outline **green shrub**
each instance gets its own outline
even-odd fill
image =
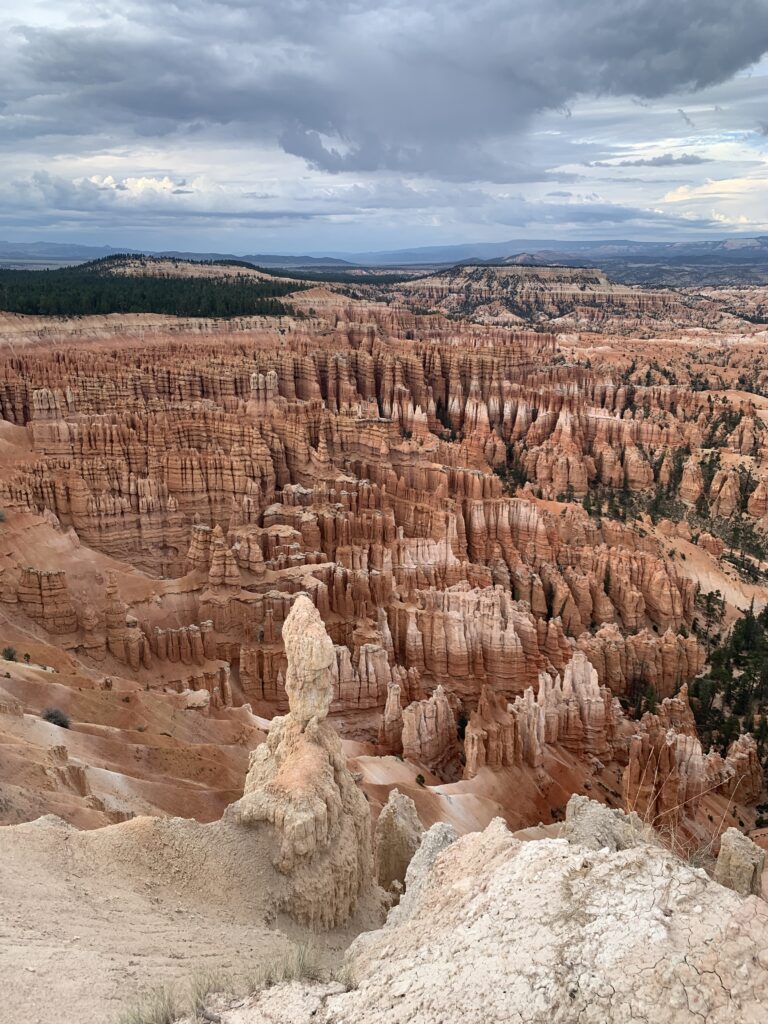
[[[51,707],[44,710],[41,716],[44,721],[62,728],[69,729],[71,724],[69,716],[62,710],[58,708]]]

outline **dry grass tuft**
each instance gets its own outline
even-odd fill
[[[333,980],[342,985],[347,992],[357,988],[358,983],[353,970],[349,963],[345,960],[337,970],[333,974]]]
[[[303,980],[323,980],[324,974],[319,965],[317,948],[311,943],[300,942],[294,944],[284,953],[276,955],[274,959],[264,965],[250,980],[250,991],[255,991],[284,982]]]
[[[173,1024],[180,1020],[203,1024],[220,1019],[207,1008],[212,994],[220,994],[234,998],[251,994],[281,983],[296,981],[336,981],[348,991],[357,986],[349,967],[344,963],[332,974],[322,968],[318,950],[313,943],[295,942],[287,949],[276,954],[242,982],[226,972],[204,969],[193,975],[183,991],[168,987],[156,989],[141,998],[118,1018],[114,1024]]]
[[[234,987],[231,976],[226,972],[209,969],[202,969],[191,977],[185,989],[181,992],[173,987],[163,987],[154,989],[140,998],[117,1019],[116,1024],[173,1024],[182,1018],[196,1022],[207,1022],[216,1019],[216,1015],[211,1014],[205,1009],[210,996],[214,993],[231,993]]]
[[[231,993],[235,991],[236,985],[232,977],[229,973],[220,970],[206,969],[194,975],[190,981],[188,987],[187,1009],[194,1021],[209,1021],[216,1018],[207,1012],[207,1004],[211,995],[215,993]]]
[[[724,829],[726,817],[731,810],[738,790],[744,777],[740,775],[719,821],[706,841],[702,841],[694,835],[683,824],[688,805],[684,802],[678,803],[662,812],[654,814],[651,805],[647,807],[642,815],[643,825],[652,829],[664,846],[680,859],[692,867],[712,870],[715,860],[714,850]],[[651,757],[645,765],[638,789],[638,796],[641,791],[651,764]],[[697,795],[695,803],[719,787],[717,782]],[[658,780],[658,764],[655,764],[651,786],[651,791],[656,792]],[[632,807],[626,808],[628,812],[636,812],[636,800]]]
[[[184,1008],[172,990],[168,988],[156,988],[142,997],[118,1018],[117,1024],[173,1024],[184,1013]]]

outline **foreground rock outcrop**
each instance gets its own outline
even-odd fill
[[[597,802],[576,794],[568,801],[566,809],[566,818],[561,835],[571,844],[593,850],[607,849],[613,852],[629,849],[644,844],[658,845],[651,827],[634,812],[626,813],[616,809],[610,809]]]
[[[630,1024],[634,1022],[757,1024],[764,1021],[768,995],[768,905],[754,897],[740,897],[660,848],[641,841],[619,849],[592,848],[559,838],[521,843],[496,819],[484,832],[472,834],[437,850],[412,897],[406,896],[382,930],[361,935],[348,951],[347,966],[355,987],[346,993],[337,985],[282,986],[253,998],[250,1009],[222,1015],[223,1024],[253,1024],[266,1020],[279,1024],[469,1024]],[[431,829],[422,840],[425,853],[431,848]]]
[[[374,857],[378,883],[385,890],[402,887],[410,864],[420,845],[423,831],[413,800],[402,794],[396,789],[391,790],[386,804],[379,815],[374,835]]]

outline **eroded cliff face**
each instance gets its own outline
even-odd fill
[[[91,771],[88,797],[58,782],[47,805],[90,824],[146,807],[172,810],[174,799],[200,817],[214,817],[232,797],[269,720],[290,712],[291,670],[284,628],[299,603],[310,603],[328,635],[329,718],[355,757],[405,759],[409,797],[425,799],[413,777],[480,792],[492,773],[517,772],[535,790],[543,772],[556,792],[558,757],[568,763],[567,787],[626,772],[638,789],[637,765],[653,757],[676,772],[699,757],[681,752],[693,735],[661,742],[659,726],[627,724],[626,713],[649,686],[663,700],[699,674],[706,661],[696,589],[722,583],[722,539],[648,514],[657,495],[688,510],[708,506],[714,524],[741,515],[759,529],[768,509],[762,463],[764,428],[756,403],[659,382],[657,370],[627,372],[621,358],[643,348],[639,339],[591,353],[595,340],[417,314],[403,304],[351,299],[321,287],[296,295],[305,319],[188,323],[160,318],[109,324],[14,325],[15,348],[0,350],[0,489],[7,517],[0,544],[0,598],[9,644],[32,651],[29,666],[11,667],[7,696],[32,714],[55,702],[71,715],[71,758],[136,779],[143,803]],[[756,803],[761,781],[745,739],[728,755],[743,767],[705,768],[741,804]],[[641,316],[669,315],[669,299],[626,289],[612,299]],[[688,342],[653,342],[644,365],[683,366]],[[24,739],[43,778],[49,737],[23,721]],[[150,786],[150,763],[171,774],[168,794]],[[201,775],[218,794],[203,807],[193,798]],[[386,799],[380,776],[367,783],[376,810]],[[559,285],[550,287],[550,313],[566,301]],[[594,281],[591,302],[607,302],[604,281]],[[647,795],[648,808],[668,807],[665,795]],[[129,757],[116,749],[125,738],[140,752]],[[38,792],[17,766],[13,782]],[[285,758],[304,743],[285,736]],[[109,729],[110,753],[92,737]],[[27,817],[35,798],[8,813]],[[563,809],[563,792],[540,813]]]
[[[453,268],[397,286],[392,291],[402,299],[415,305],[453,314],[462,314],[487,323],[513,324],[570,317],[588,323],[597,324],[619,314],[637,323],[642,317],[684,315],[685,307],[679,296],[672,291],[643,289],[612,283],[602,271],[579,268],[524,266],[478,266],[466,265]]]
[[[550,415],[539,403],[561,405],[557,376],[530,387],[554,352],[553,336],[469,328],[467,347],[455,344],[442,320],[365,308],[334,311],[334,325],[311,332],[297,324],[278,341],[266,332],[246,332],[239,350],[212,339],[94,351],[82,367],[73,352],[63,361],[36,348],[0,385],[0,403],[9,421],[26,425],[31,452],[8,472],[4,488],[8,509],[40,511],[86,546],[135,565],[156,578],[181,578],[187,619],[172,632],[153,607],[119,608],[121,597],[113,585],[78,623],[66,604],[66,576],[39,583],[45,566],[8,567],[6,591],[49,631],[88,635],[86,643],[97,656],[103,641],[111,655],[135,670],[156,660],[198,664],[218,659],[237,664],[242,697],[265,715],[286,710],[280,626],[298,589],[308,591],[338,644],[334,711],[383,712],[389,685],[398,684],[405,699],[420,700],[442,682],[473,705],[486,678],[510,697],[536,682],[541,671],[561,672],[585,631],[599,632],[581,645],[617,693],[623,692],[643,675],[665,694],[700,668],[695,641],[680,640],[693,618],[693,585],[640,536],[571,508],[565,520],[531,498],[506,497],[493,468],[505,462],[513,437],[531,454],[540,443],[567,450],[562,413],[544,431]],[[680,648],[676,658],[661,657],[662,640],[648,634],[642,657],[622,651],[619,672],[606,671],[607,648],[617,644],[598,630],[607,624],[634,631],[652,627]],[[461,438],[445,440],[447,421]],[[343,321],[352,314],[366,319],[362,325]]]
[[[531,687],[505,707],[503,700],[488,687],[484,687],[477,709],[471,716],[465,734],[465,777],[472,778],[485,766],[500,768],[525,764],[532,768],[540,768],[543,763],[544,747],[559,745],[585,758],[592,757],[608,761],[614,758],[614,740],[618,740],[624,717],[620,707],[606,688],[599,685],[597,673],[582,652],[577,651],[566,667],[563,678],[542,673],[536,695]]]

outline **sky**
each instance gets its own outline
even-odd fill
[[[353,251],[520,238],[617,238],[682,240],[768,232],[768,0],[357,0],[44,0],[3,0],[0,10],[0,238],[251,253]]]

